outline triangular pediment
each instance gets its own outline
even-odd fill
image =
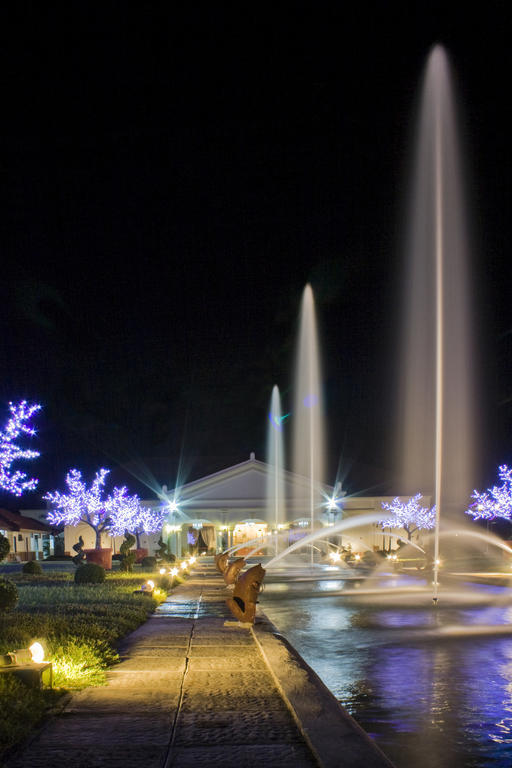
[[[188,497],[231,500],[264,498],[266,486],[266,472],[256,467],[246,467],[243,471],[235,473],[223,472],[195,484],[193,483],[182,489],[182,498]]]
[[[246,461],[184,485],[173,492],[181,512],[189,518],[197,517],[202,518],[209,517],[215,510],[227,513],[234,509],[238,515],[250,518],[264,516],[267,505],[268,480],[272,473],[272,466],[252,458]],[[303,496],[309,498],[310,488],[308,479],[288,471],[283,471],[283,490],[285,499],[292,499]],[[330,491],[326,485],[325,492]]]

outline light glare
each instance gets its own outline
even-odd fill
[[[44,659],[44,650],[42,646],[39,642],[34,642],[29,648],[32,658],[33,663],[43,663]]]

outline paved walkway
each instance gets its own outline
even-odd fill
[[[121,651],[124,660],[109,672],[107,686],[88,689],[74,694],[63,714],[49,721],[25,749],[7,763],[7,768],[182,768],[203,766],[304,768],[318,765],[286,705],[251,630],[224,626],[224,620],[232,618],[224,602],[227,593],[220,575],[211,567],[203,566],[183,585],[177,589],[147,622],[126,638]]]

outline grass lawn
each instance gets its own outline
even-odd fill
[[[153,597],[132,594],[150,574],[108,573],[104,584],[75,585],[72,573],[46,572],[41,575],[30,576],[17,573],[10,577],[18,587],[19,601],[14,611],[0,612],[0,654],[27,647],[37,640],[46,650],[45,658],[53,662],[54,690],[34,690],[15,680],[12,675],[0,675],[0,759],[5,750],[25,737],[32,727],[38,723],[48,708],[57,702],[62,693],[92,685],[102,685],[105,681],[105,669],[117,661],[116,644],[121,638],[147,620],[148,616],[167,595],[164,590],[155,590]],[[151,576],[158,585],[159,576]]]

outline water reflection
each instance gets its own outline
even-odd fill
[[[502,702],[502,708],[504,715],[496,724],[496,728],[489,733],[490,738],[495,742],[501,744],[512,744],[512,647],[508,647],[504,650],[509,660],[501,665],[500,672],[502,678],[504,682],[504,688],[505,696]]]
[[[452,606],[438,609],[366,605],[344,601],[337,597],[267,600],[263,596],[262,607],[269,617],[290,640],[348,710],[396,764],[397,768],[481,768],[489,766],[504,768],[512,765],[512,636],[494,635],[495,629],[511,631],[512,609],[509,605],[487,605],[463,609]]]

